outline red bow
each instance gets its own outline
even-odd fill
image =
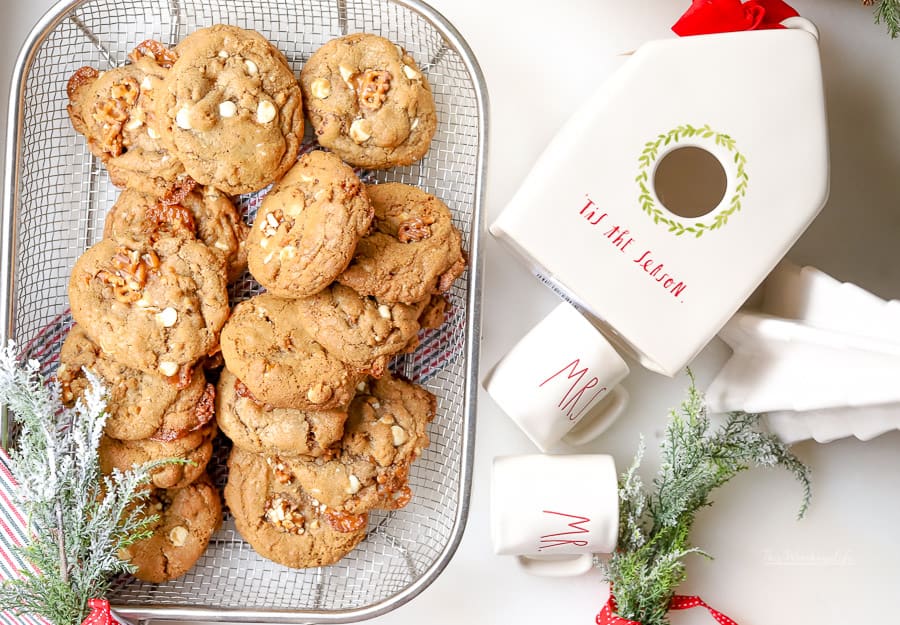
[[[698,607],[703,607],[707,609],[715,620],[721,625],[737,625],[737,623],[727,616],[709,606],[698,597],[694,596],[687,596],[675,595],[672,599],[669,606],[669,610],[683,610]],[[596,625],[643,625],[639,622],[630,620],[621,617],[616,614],[617,607],[616,602],[611,593],[607,602],[596,618]]]
[[[112,615],[108,601],[104,599],[89,599],[88,604],[91,610],[89,614],[84,620],[81,625],[122,625]]]
[[[799,16],[798,12],[782,0],[749,0],[743,3],[739,0],[693,0],[692,5],[673,26],[672,30],[679,36],[685,36],[762,29],[775,29],[784,28],[781,22],[788,18]]]

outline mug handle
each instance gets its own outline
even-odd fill
[[[552,559],[523,555],[516,556],[520,567],[527,572],[534,575],[546,577],[564,577],[581,575],[589,571],[593,566],[593,554],[587,553],[564,559]]]
[[[620,385],[616,385],[602,403],[607,404],[600,410],[595,410],[574,427],[562,440],[570,445],[579,446],[586,444],[603,433],[621,414],[627,406],[629,399],[628,392]]]
[[[782,21],[781,24],[786,28],[803,30],[809,33],[818,41],[820,38],[818,29],[813,22],[805,18],[797,16],[788,18]]]

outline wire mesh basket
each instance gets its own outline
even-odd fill
[[[123,64],[134,45],[150,37],[172,45],[197,28],[223,22],[258,30],[284,52],[296,74],[310,54],[329,39],[355,31],[382,35],[407,48],[425,72],[433,89],[439,124],[429,153],[415,165],[376,172],[359,172],[367,181],[396,181],[415,185],[439,197],[450,207],[468,253],[469,268],[449,293],[450,313],[444,328],[423,335],[419,350],[398,360],[393,367],[437,395],[439,412],[429,431],[431,444],[409,472],[414,499],[402,510],[371,512],[367,539],[338,564],[296,571],[262,559],[240,538],[229,515],[196,566],[182,578],[163,584],[148,584],[127,576],[116,581],[110,599],[121,615],[135,619],[182,619],[242,622],[348,622],[379,615],[411,599],[437,577],[454,553],[465,524],[471,478],[480,314],[480,260],[481,202],[486,133],[486,94],[479,68],[465,42],[443,17],[417,0],[63,0],[33,30],[17,62],[11,94],[3,211],[0,292],[3,338],[14,338],[28,356],[39,359],[47,376],[55,372],[59,349],[70,325],[66,285],[75,259],[102,236],[104,216],[118,195],[105,170],[72,128],[66,112],[66,80],[83,64],[105,69]],[[247,275],[232,288],[233,299],[243,299],[259,289]],[[261,193],[236,198],[245,218],[252,219]],[[224,445],[211,465],[215,479],[224,483]],[[3,444],[10,438],[4,413]]]

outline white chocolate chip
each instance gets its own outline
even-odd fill
[[[256,75],[258,72],[258,68],[256,64],[251,60],[247,59],[243,62],[247,71],[251,75]]]
[[[331,398],[332,394],[331,388],[320,382],[308,389],[306,396],[311,403],[318,404],[323,403]]]
[[[267,100],[264,100],[259,102],[257,110],[257,122],[263,124],[273,121],[276,117],[277,111],[273,103]]]
[[[174,362],[168,361],[161,361],[158,366],[158,370],[165,376],[170,377],[175,375],[178,371],[178,364]]]
[[[421,76],[419,72],[413,68],[408,65],[404,64],[403,67],[403,71],[407,78],[411,80],[418,80]]]
[[[156,320],[164,327],[168,328],[173,326],[176,323],[178,315],[176,310],[171,307],[167,307],[155,315]]]
[[[225,59],[229,58],[229,54],[228,52],[224,50],[220,50],[217,56],[220,58]]]
[[[175,119],[176,123],[178,127],[189,131],[192,127],[190,121],[190,115],[189,111],[186,107],[182,107],[177,113]]]
[[[139,87],[143,90],[152,90],[153,86],[152,82],[149,76],[145,76],[142,80]]]
[[[176,547],[180,547],[184,546],[189,534],[188,530],[182,526],[176,526],[169,531],[168,537],[171,543]]]
[[[310,523],[309,525],[310,529],[314,530],[318,528],[319,527],[319,523],[318,519],[313,519]]]
[[[378,310],[379,316],[385,319],[391,319],[391,312],[389,307],[384,304],[378,305]]]
[[[279,259],[283,261],[283,260],[288,259],[293,259],[296,255],[296,248],[293,246],[286,246],[280,250],[279,255]]]
[[[267,264],[271,261],[274,256],[274,251],[268,254],[263,260],[263,264]]]
[[[358,392],[364,392],[367,390],[367,386],[365,382],[359,382],[356,388]]]
[[[407,442],[408,436],[405,430],[401,427],[397,425],[393,425],[391,428],[391,432],[394,446],[398,447]]]
[[[330,81],[325,78],[318,78],[311,83],[310,87],[313,97],[320,99],[326,99],[332,94],[332,89]]]
[[[352,87],[350,83],[350,79],[353,74],[352,70],[343,65],[339,65],[339,72],[342,78],[346,83]]]
[[[226,243],[218,240],[214,243],[214,247],[222,251],[226,251],[226,253],[229,249],[229,245]]]
[[[220,103],[218,107],[219,115],[224,118],[229,118],[234,117],[237,112],[237,107],[235,103],[227,100]]]
[[[415,130],[418,127],[419,123],[419,119],[417,116],[412,122],[411,126],[411,130]]]
[[[371,405],[373,409],[377,410],[381,408],[381,406],[380,402],[376,401],[372,401],[370,405]]]
[[[158,132],[153,128],[148,126],[147,129],[148,136],[152,139],[156,140],[160,138],[160,136]]]
[[[260,247],[264,249],[268,247],[269,242],[268,238],[262,238],[259,243]]]
[[[349,477],[349,485],[347,489],[346,488],[346,493],[352,495],[357,493],[361,488],[361,483],[357,476],[350,474]]]
[[[356,142],[361,144],[371,137],[371,124],[368,120],[362,119],[357,119],[352,122],[349,132],[350,137]]]
[[[135,130],[139,128],[144,124],[143,120],[138,118],[132,119],[125,125],[125,130]]]
[[[266,520],[271,523],[276,524],[280,521],[284,521],[284,512],[279,505],[279,507],[272,507],[267,510],[265,514]]]
[[[305,206],[305,202],[301,196],[297,201],[286,204],[282,209],[284,214],[295,217],[299,215],[303,212]]]
[[[266,216],[266,220],[270,226],[277,229],[279,223],[277,219],[272,213],[268,213]]]
[[[393,425],[395,422],[395,418],[390,414],[386,414],[379,419],[378,422],[387,425]]]

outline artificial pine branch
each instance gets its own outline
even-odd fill
[[[618,549],[606,564],[600,564],[616,598],[618,616],[647,625],[667,625],[669,605],[677,587],[685,578],[684,556],[694,553],[709,557],[706,553],[691,545],[689,535],[698,510],[711,504],[710,493],[729,481],[739,473],[752,467],[781,467],[790,471],[804,487],[799,517],[805,513],[811,496],[809,470],[775,436],[757,430],[758,416],[740,412],[731,414],[717,431],[712,430],[702,394],[697,390],[693,376],[689,371],[690,383],[687,397],[678,410],[672,411],[661,448],[662,462],[651,491],[645,488],[638,472],[644,451],[644,442],[642,438],[632,466],[619,478],[620,517]]]
[[[97,449],[106,419],[105,390],[97,378],[87,371],[90,388],[72,409],[60,403],[58,384],[46,384],[39,372],[39,362],[32,360],[22,366],[18,361],[12,341],[0,353],[0,403],[9,409],[12,420],[18,426],[17,447],[10,452],[12,474],[17,482],[16,499],[26,515],[31,543],[18,551],[35,567],[35,571],[22,570],[20,579],[9,580],[0,585],[0,610],[40,615],[57,625],[77,625],[87,616],[87,599],[104,596],[113,575],[133,571],[134,567],[118,558],[119,551],[150,535],[150,528],[159,518],[144,514],[142,499],[147,491],[141,488],[149,479],[150,472],[171,460],[149,463],[126,472],[116,471],[104,477],[99,470]]]
[[[884,23],[891,37],[896,39],[900,34],[900,0],[863,0],[863,3],[868,6],[875,5],[874,13],[876,24]]]

